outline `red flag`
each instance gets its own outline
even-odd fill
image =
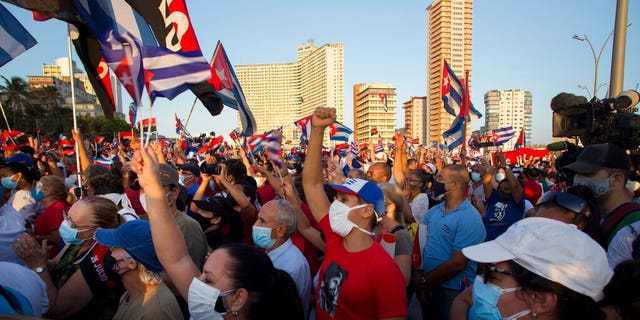
[[[373,136],[377,134],[378,133],[377,128],[371,128],[371,136]]]

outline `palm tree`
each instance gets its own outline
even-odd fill
[[[23,113],[26,106],[29,105],[29,99],[31,95],[28,84],[25,80],[17,76],[13,76],[10,80],[3,76],[1,76],[4,81],[4,84],[0,85],[0,93],[2,94],[4,102],[8,105],[12,106],[13,112],[13,127],[17,126],[16,125],[16,110],[19,109],[21,114]]]

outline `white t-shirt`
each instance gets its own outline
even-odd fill
[[[610,243],[607,250],[607,256],[609,264],[612,269],[616,267],[619,263],[633,258],[632,253],[633,250],[632,245],[633,241],[637,238],[640,233],[640,221],[637,221],[621,229],[615,234]]]
[[[24,219],[28,220],[35,215],[36,211],[36,202],[31,193],[31,190],[19,190],[13,192],[7,203],[19,212]]]

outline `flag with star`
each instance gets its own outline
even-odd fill
[[[378,95],[382,101],[383,103],[384,111],[387,112],[388,110],[388,105],[387,94],[385,93],[379,93]]]
[[[142,62],[139,42],[130,34],[126,32],[122,34],[118,34],[111,30],[105,40],[101,45],[100,49],[105,60],[134,101],[137,106],[141,106],[141,100],[144,84]]]
[[[211,81],[214,85],[216,92],[223,102],[223,104],[234,109],[238,110],[242,126],[241,136],[249,136],[253,135],[256,128],[256,123],[253,115],[247,103],[241,87],[226,53],[220,41],[218,41],[212,63],[213,72]]]

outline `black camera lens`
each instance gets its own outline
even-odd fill
[[[203,162],[200,166],[200,172],[205,174],[212,175],[219,175],[221,170],[221,167],[216,163],[211,164],[209,163]]]

